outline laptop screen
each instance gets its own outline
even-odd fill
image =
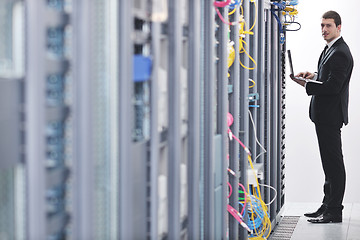
[[[287,50],[288,55],[288,59],[290,68],[290,72],[293,76],[294,74],[294,73],[292,61],[291,54],[290,50]]]

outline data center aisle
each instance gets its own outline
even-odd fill
[[[286,203],[285,208],[283,215],[284,217],[293,216],[298,216],[300,217],[291,237],[291,240],[356,240],[360,240],[360,203],[348,203],[344,204],[343,219],[343,223],[317,224],[312,224],[307,222],[307,218],[302,215],[306,212],[315,211],[319,207],[319,203]]]

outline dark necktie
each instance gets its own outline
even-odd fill
[[[328,49],[328,45],[326,45],[322,53],[321,59],[323,59],[325,57],[327,49]]]

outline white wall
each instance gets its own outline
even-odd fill
[[[318,58],[325,44],[321,34],[320,24],[322,14],[329,10],[335,10],[342,16],[342,36],[349,46],[352,52],[354,60],[354,67],[350,85],[349,124],[342,128],[343,149],[345,164],[347,172],[347,185],[344,202],[360,202],[360,189],[359,191],[360,179],[359,141],[360,135],[360,110],[359,106],[360,100],[360,83],[359,79],[360,71],[359,65],[360,61],[359,27],[356,20],[359,13],[360,2],[355,0],[342,1],[336,0],[323,0],[319,1],[309,0],[301,0],[298,6],[299,13],[297,21],[301,23],[302,27],[300,31],[294,32],[287,32],[287,48],[291,49],[294,66],[294,71],[298,72],[306,70],[311,71],[316,71]],[[310,120],[308,116],[308,110],[310,101],[310,97],[305,93],[305,89],[293,82],[288,77],[287,82],[287,91],[286,148],[286,202],[321,202],[323,194],[322,189],[324,177],[321,165],[317,142],[314,125]]]

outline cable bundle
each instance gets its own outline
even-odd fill
[[[243,201],[242,203],[241,201],[242,207],[243,205],[241,213],[239,212],[229,204],[227,206],[227,210],[240,224],[243,227],[249,232],[252,234],[252,231],[244,221],[243,222],[246,206],[246,201],[244,200]],[[243,185],[239,183],[239,187],[245,190],[242,193],[244,194],[244,198],[242,199],[248,199],[247,198],[247,193],[246,195],[245,189]],[[230,192],[228,196],[228,198],[231,196],[232,192],[232,188],[230,184],[231,183],[228,183],[229,189],[230,187]]]
[[[231,2],[231,0],[227,0],[226,2],[220,1],[214,1],[214,6],[217,7],[224,7],[228,6]]]
[[[278,9],[271,9],[272,14],[278,22],[280,34],[283,35],[284,33],[282,32],[287,31],[296,31],[300,30],[301,26],[302,25],[298,22],[294,20],[298,14],[298,10],[296,9],[296,5],[298,5],[298,0],[292,0],[294,1],[287,2],[283,1],[279,2],[271,2],[271,6],[272,5]],[[276,13],[276,10],[281,12],[281,13],[284,17],[284,21],[281,21],[279,17]],[[294,24],[298,25],[296,29],[290,29],[289,27]],[[284,43],[285,38],[284,40],[283,38],[280,43]]]
[[[236,7],[241,4],[238,0],[233,3],[231,3],[231,0],[227,0],[226,2],[218,1],[214,1],[213,5],[214,5],[216,13],[223,23],[232,26],[230,25],[235,25],[240,23],[242,21],[236,22],[230,22],[225,19],[220,12],[218,8],[222,7],[228,7],[232,10],[230,14],[229,12],[229,15],[233,14],[236,10]]]
[[[247,51],[246,49],[247,45],[246,41],[244,39],[246,34],[251,35],[255,34],[252,31],[254,28],[256,24],[258,15],[258,11],[256,1],[252,0],[250,2],[254,4],[255,10],[255,16],[253,24],[247,31],[246,28],[246,22],[244,21],[243,20],[240,24],[239,37],[240,35],[239,44],[239,52],[240,54],[243,53],[250,59],[254,66],[252,67],[248,67],[243,64],[240,59],[240,65],[244,68],[250,70],[252,70],[256,68],[257,64],[255,60],[253,58]],[[242,12],[243,12],[242,7],[241,8]],[[243,13],[241,14],[243,17]]]
[[[234,2],[229,5],[229,9],[232,10],[236,9],[238,6],[242,4],[242,0],[235,0]]]
[[[246,26],[247,26],[243,16],[244,14],[243,8],[242,5],[243,1],[241,0],[235,0],[231,3],[232,2],[228,0],[224,2],[220,1],[214,1],[213,5],[214,5],[217,14],[221,21],[225,24],[232,26],[239,24],[240,26],[239,33],[240,37],[239,42],[239,54],[243,53],[250,59],[254,66],[252,67],[248,67],[243,64],[240,59],[240,65],[244,68],[250,70],[252,70],[256,68],[256,62],[253,58],[247,51],[246,49],[247,45],[246,41],[244,40],[246,34],[251,35],[255,34],[252,31],[256,24],[258,12],[257,5],[255,0],[250,0],[250,2],[254,4],[255,10],[255,17],[253,25],[247,31]],[[222,7],[228,7],[231,11],[227,15],[231,15],[236,12],[237,8],[241,7],[240,8],[240,20],[235,22],[231,22],[224,18],[225,17],[221,14],[219,9],[218,8]],[[233,62],[235,55],[231,55],[229,54],[229,57],[228,62]],[[231,49],[232,50],[230,46],[229,51],[230,54]],[[227,65],[229,65],[229,68],[232,64],[233,63]]]
[[[263,202],[259,199],[254,196],[255,195],[250,195],[250,208],[248,211],[249,219],[247,224],[250,228],[252,232],[253,233],[249,235],[251,239],[255,239],[258,237],[263,237],[267,232],[268,227],[271,227],[271,223],[272,222],[268,221],[267,213],[264,209]],[[266,225],[270,224],[270,226]]]
[[[268,215],[268,207],[262,199],[260,191],[260,184],[258,183],[257,176],[255,176],[256,182],[256,186],[252,186],[253,190],[251,194],[249,194],[250,198],[249,205],[250,206],[248,210],[249,220],[248,225],[252,231],[249,239],[267,239],[271,232],[271,223],[270,219]],[[248,158],[250,166],[254,173],[256,175],[250,154],[248,154]],[[248,192],[250,193],[250,187],[248,184]]]
[[[260,186],[258,182],[256,174],[251,157],[251,153],[249,149],[235,136],[234,136],[229,127],[228,132],[230,140],[234,139],[240,144],[247,154],[248,158],[249,164],[255,175],[256,185],[247,185],[247,193],[244,187],[240,184],[239,183],[240,188],[242,186],[242,190],[238,190],[240,194],[244,194],[244,199],[239,198],[239,204],[242,205],[242,214],[238,213],[236,209],[228,208],[229,213],[233,215],[238,222],[245,228],[249,231],[249,238],[254,240],[259,239],[267,239],[271,232],[271,222],[268,215],[268,208],[266,203],[262,200]],[[230,127],[233,122],[233,116],[228,112],[228,126]],[[249,214],[248,215],[248,220],[246,224],[243,221],[245,214]],[[275,199],[274,199],[267,205],[270,205]],[[246,205],[247,203],[247,212],[245,213]],[[232,189],[229,195],[231,195]],[[269,187],[271,186],[263,185]],[[271,187],[273,189],[276,191],[275,189]]]

